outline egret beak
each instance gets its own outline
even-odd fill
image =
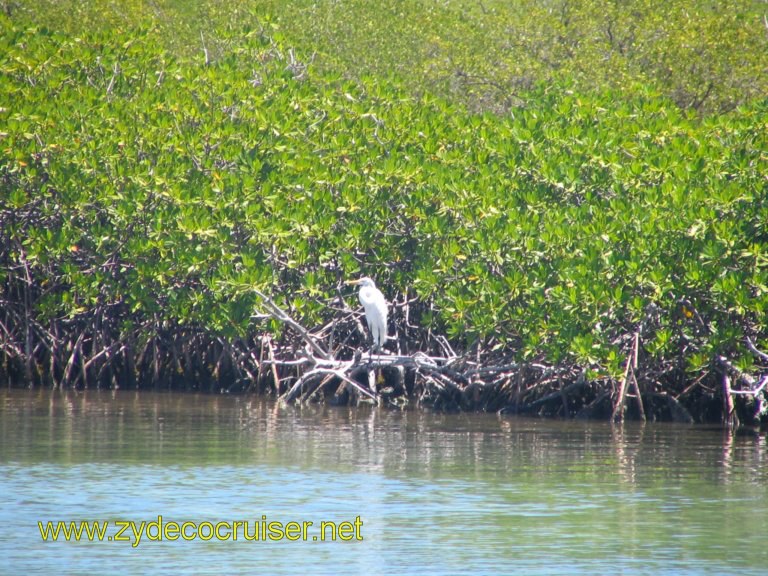
[[[356,285],[360,283],[360,280],[358,279],[356,280],[348,280],[344,282],[344,284],[349,285]]]

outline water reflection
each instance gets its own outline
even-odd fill
[[[364,407],[284,406],[263,397],[238,397],[174,394],[54,391],[9,391],[1,394],[0,456],[4,461],[109,462],[160,464],[249,464],[255,462],[342,471],[352,470],[429,479],[458,474],[465,478],[486,480],[517,478],[546,481],[553,471],[573,478],[599,476],[630,484],[656,479],[695,477],[725,483],[732,481],[761,483],[765,481],[766,442],[765,435],[736,436],[716,430],[671,424],[612,424],[591,422],[547,421],[478,414],[433,414],[417,411],[398,412]]]
[[[96,543],[87,547],[56,543],[40,555],[35,523],[39,518],[151,519],[159,514],[199,520],[267,516],[286,519],[363,518],[365,541],[354,548],[292,546],[283,542],[255,553],[233,543],[158,544],[173,568],[215,573],[267,567],[271,573],[311,572],[392,574],[457,572],[494,573],[512,564],[525,573],[672,573],[713,574],[738,568],[739,574],[761,573],[768,560],[760,535],[768,530],[768,505],[765,436],[740,437],[694,426],[556,422],[487,415],[445,414],[344,407],[283,406],[265,398],[119,392],[5,391],[0,393],[0,494],[8,495],[0,510],[0,522],[15,522],[28,532],[0,534],[0,551],[12,551],[16,569],[47,572],[64,560],[76,572],[89,572],[94,556],[104,561],[137,562],[128,549]],[[187,555],[188,548],[214,555],[215,562],[201,567]],[[339,554],[351,561],[339,567]]]

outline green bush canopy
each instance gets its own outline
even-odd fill
[[[0,372],[10,384],[238,389],[263,375],[264,342],[288,350],[295,335],[263,314],[257,288],[313,331],[350,317],[356,298],[341,282],[364,274],[373,276],[393,305],[393,326],[402,353],[439,351],[435,334],[481,362],[511,361],[570,367],[572,376],[614,388],[628,369],[628,355],[638,356],[634,371],[643,391],[695,402],[722,401],[724,374],[746,387],[766,373],[768,278],[768,142],[768,25],[750,2],[681,2],[662,7],[650,2],[408,2],[252,2],[225,10],[216,3],[83,3],[4,2],[0,29]],[[761,395],[739,397],[759,418]]]

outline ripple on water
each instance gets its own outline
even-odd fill
[[[614,428],[600,423],[545,422],[480,415],[449,415],[319,407],[285,408],[264,399],[161,394],[86,394],[4,391],[0,407],[0,526],[0,550],[9,569],[17,573],[101,573],[115,569],[161,574],[187,571],[199,574],[233,572],[360,574],[434,574],[518,572],[528,574],[717,574],[721,573],[762,574],[768,562],[762,537],[768,530],[768,501],[765,438],[735,439],[693,427],[655,426]],[[160,515],[167,521],[275,520],[280,521],[363,521],[361,542],[142,541],[138,547],[122,542],[41,543],[38,520],[153,521]]]

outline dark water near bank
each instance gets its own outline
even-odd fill
[[[358,408],[284,407],[266,399],[139,393],[1,391],[0,396],[0,573],[71,573],[432,574],[768,574],[768,451],[765,437],[732,437],[714,429],[654,424],[617,427],[599,423],[541,421],[489,415],[439,415]],[[212,523],[242,521],[310,522],[307,541],[192,540],[118,541],[117,523],[157,521],[158,514],[167,522]],[[111,541],[43,542],[38,523],[50,520],[110,522]],[[349,541],[319,541],[321,521],[347,522]],[[351,528],[359,516],[358,534]]]

